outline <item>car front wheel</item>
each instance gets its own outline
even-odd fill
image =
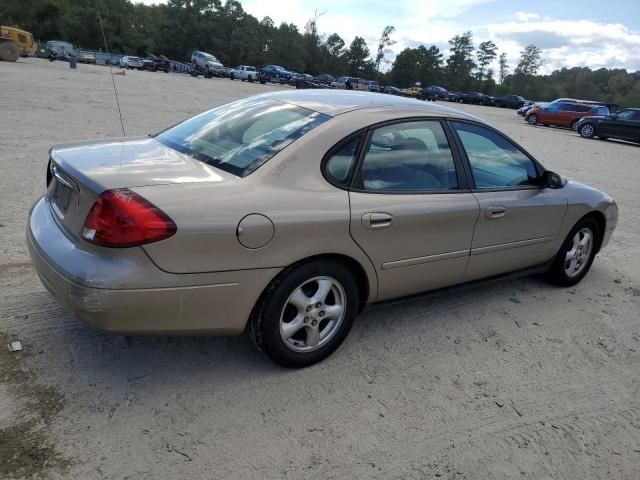
[[[588,123],[584,123],[579,129],[579,134],[584,138],[593,138],[595,134],[595,130],[592,124]]]
[[[600,234],[598,226],[595,220],[591,218],[584,218],[576,224],[567,237],[556,257],[552,266],[548,273],[549,280],[561,286],[571,286],[576,284],[581,281],[588,272],[596,255],[597,247],[599,243]]]
[[[537,125],[538,122],[538,118],[536,114],[530,114],[527,120],[527,122],[531,125]]]
[[[287,269],[272,282],[254,308],[249,325],[249,333],[256,347],[277,364],[290,368],[299,368],[309,366],[322,360],[335,351],[345,339],[351,328],[358,311],[359,301],[359,290],[354,277],[348,268],[340,262],[320,260],[301,264]]]

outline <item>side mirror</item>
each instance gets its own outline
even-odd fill
[[[564,187],[566,182],[562,178],[559,174],[547,170],[543,174],[541,178],[541,183],[543,187],[548,188],[555,189],[559,189]]]

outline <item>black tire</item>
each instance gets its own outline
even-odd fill
[[[601,240],[601,233],[597,222],[593,218],[587,217],[579,221],[570,232],[559,250],[547,275],[547,279],[554,284],[561,286],[572,286],[580,282],[588,272],[592,264]],[[569,276],[566,271],[565,267],[567,254],[573,247],[573,240],[577,233],[584,229],[590,229],[593,239],[589,256],[580,272],[574,276]]]
[[[578,120],[573,120],[570,125],[570,129],[574,131],[577,131]]]
[[[584,123],[584,124],[580,126],[578,133],[579,133],[581,137],[589,139],[593,138],[595,135],[595,128],[593,124],[589,123]]]
[[[527,121],[529,125],[537,125],[538,123],[538,118],[536,114],[534,113],[533,113],[528,116]]]
[[[262,80],[261,78],[260,83],[261,84],[263,85],[266,84],[266,80]]]
[[[16,62],[19,57],[19,51],[17,46],[11,41],[0,41],[0,60],[10,62]]]
[[[229,77],[231,80],[235,80],[235,75],[232,73],[231,72]]]
[[[339,347],[349,333],[359,309],[359,290],[354,276],[344,264],[337,261],[317,260],[292,266],[283,271],[267,288],[255,306],[248,324],[248,332],[253,342],[260,351],[277,364],[289,368],[300,368],[312,365],[326,358]],[[346,304],[343,319],[327,342],[315,350],[304,352],[295,351],[286,344],[280,333],[280,319],[290,295],[301,285],[315,277],[329,277],[340,284],[344,292]],[[306,342],[306,326],[300,330],[304,335]]]
[[[548,127],[551,125],[547,124],[543,124],[544,127]]]
[[[248,79],[247,77],[248,82],[252,83],[253,81],[253,77],[250,75],[248,75]]]

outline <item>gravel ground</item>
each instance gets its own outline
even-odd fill
[[[551,169],[608,191],[618,200],[621,217],[611,244],[599,255],[585,281],[571,289],[553,288],[537,277],[492,281],[369,307],[359,319],[344,345],[324,363],[298,372],[280,369],[259,355],[246,338],[166,337],[131,338],[104,333],[79,323],[57,305],[36,279],[25,247],[24,232],[29,207],[43,191],[48,147],[60,141],[120,135],[120,125],[107,68],[81,65],[72,72],[65,63],[29,59],[0,66],[0,166],[0,478],[37,477],[75,479],[397,478],[506,479],[640,479],[640,147],[622,142],[587,141],[566,130],[527,126],[513,111],[464,105],[460,107],[488,120],[514,138]],[[163,73],[129,72],[116,77],[127,135],[151,133],[194,113],[252,93],[281,88]],[[4,344],[21,339],[25,350],[10,354]]]

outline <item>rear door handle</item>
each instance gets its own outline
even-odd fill
[[[363,227],[369,229],[373,229],[386,228],[391,226],[393,218],[393,216],[387,213],[367,213],[362,216],[362,223]]]
[[[504,217],[506,213],[506,208],[501,206],[489,206],[486,210],[486,218],[491,219],[495,219]]]

